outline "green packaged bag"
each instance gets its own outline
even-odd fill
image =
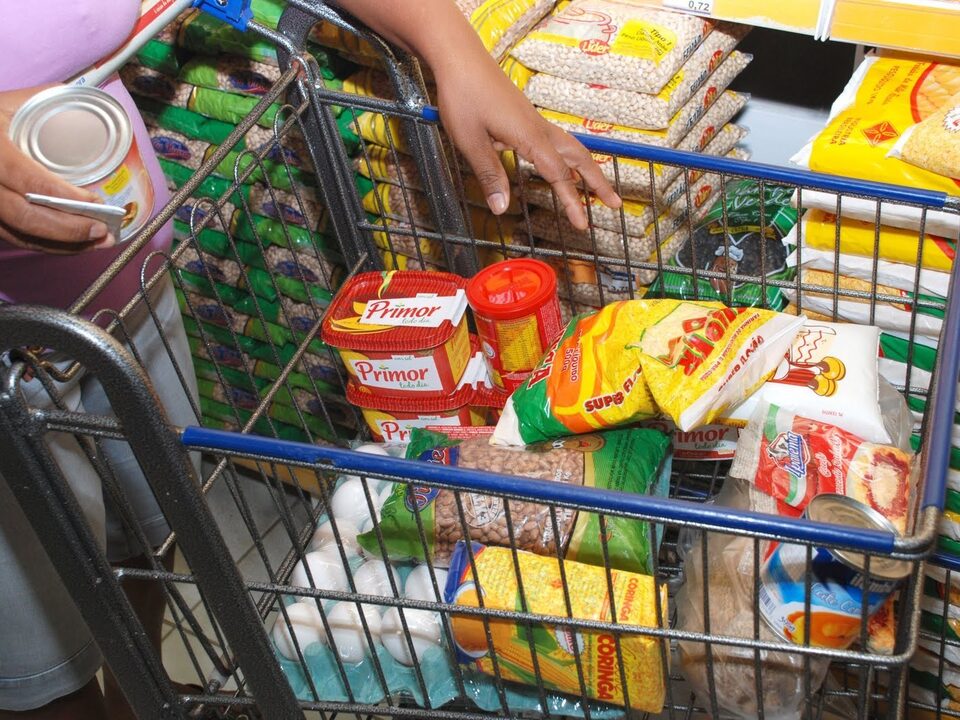
[[[274,65],[278,64],[276,46],[253,32],[242,32],[205,13],[200,13],[187,19],[181,26],[178,38],[178,44],[185,49],[202,54],[227,54],[248,58],[255,61]]]
[[[200,378],[198,382],[198,391],[201,397],[225,407],[227,412],[220,411],[217,416],[226,419],[238,418],[245,423],[261,403],[260,395],[244,389],[231,387]],[[270,418],[294,427],[302,427],[308,430],[314,435],[328,441],[351,438],[354,434],[350,429],[327,423],[326,419],[307,412],[299,412],[292,407],[272,402],[267,410],[267,414]]]
[[[797,211],[789,204],[793,188],[766,183],[761,209],[760,185],[754,180],[734,180],[727,184],[724,197],[713,206],[692,236],[679,249],[647,293],[647,297],[663,297],[688,300],[718,300],[730,306],[762,306],[779,311],[787,305],[787,299],[778,288],[768,286],[765,293],[759,283],[733,281],[732,287],[727,287],[726,278],[701,278],[670,271],[670,267],[755,276],[765,275],[768,280],[783,280],[792,277],[794,270],[787,266],[788,249],[781,241],[797,222]],[[765,244],[761,244],[761,236],[766,238]]]
[[[137,54],[137,62],[149,68],[174,76],[179,72],[181,65],[178,55],[178,47],[151,39],[141,47]]]
[[[668,495],[670,473],[669,438],[655,429],[626,429],[573,437],[517,448],[489,446],[489,429],[478,429],[478,435],[462,440],[420,429],[413,429],[406,458],[436,463],[639,494]],[[512,500],[509,504],[516,548],[554,557],[559,549],[567,559],[603,566],[604,552],[600,537],[605,537],[611,567],[632,572],[653,574],[662,528],[647,522],[609,515],[604,517],[604,529],[597,514],[556,508],[556,516],[559,538],[555,532],[549,506]],[[391,560],[424,560],[425,551],[419,535],[417,513],[422,524],[431,561],[445,567],[458,541],[464,539],[454,491],[397,483],[381,510],[380,530]],[[489,545],[510,545],[506,513],[502,498],[462,492],[461,500],[471,540]],[[358,543],[371,553],[381,553],[373,530],[358,536]]]
[[[190,110],[224,122],[237,124],[250,114],[258,102],[258,98],[239,95],[209,88],[197,87],[191,93],[186,106]],[[269,129],[273,128],[280,105],[274,102],[258,119],[256,124]],[[338,89],[343,86],[341,81],[331,80],[327,84],[330,89]],[[335,106],[330,106],[334,116],[339,115],[340,109]]]
[[[138,99],[137,106],[148,123],[182,134],[193,139],[216,145],[222,144],[234,129],[235,125],[209,118],[184,108],[164,104],[149,98]]]
[[[198,336],[199,328],[192,318],[186,317],[184,323],[191,323],[187,338],[195,362],[200,362],[247,377],[251,371],[257,383],[272,384],[278,380],[283,370],[274,363],[274,355],[269,345],[262,345],[254,352],[246,352],[236,347],[231,341],[223,342],[212,336],[208,337],[206,345]],[[328,354],[306,354],[300,366],[305,372],[294,371],[288,374],[287,381],[291,387],[318,393],[343,394],[343,386],[333,361]],[[251,350],[250,345],[257,342],[247,338],[239,338],[239,343],[247,350]],[[285,346],[282,354],[290,359]],[[243,383],[238,383],[237,387],[245,387]]]

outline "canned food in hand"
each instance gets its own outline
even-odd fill
[[[131,119],[117,100],[103,90],[87,87],[56,86],[36,94],[19,109],[12,119],[9,132],[12,140],[25,154],[69,183],[93,192],[109,205],[123,208],[125,212],[118,241],[129,239],[145,225],[152,215],[154,206],[154,190],[135,139]]]

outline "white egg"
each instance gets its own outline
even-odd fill
[[[326,638],[321,615],[314,600],[297,602],[287,606],[286,611],[289,618],[289,626],[282,613],[278,613],[277,618],[272,631],[273,639],[282,655],[289,660],[298,661],[299,657],[295,646],[291,638],[289,628],[292,627],[294,636],[301,653],[305,653],[308,646],[314,643],[326,643]]]
[[[355,664],[362,661],[368,648],[367,638],[360,620],[360,614],[355,603],[349,602],[340,602],[335,604],[327,614],[332,639],[331,646],[336,646],[336,651],[344,662],[350,664]],[[363,612],[372,639],[376,643],[381,633],[381,622],[379,610],[374,606],[363,605]]]
[[[359,594],[387,597],[394,597],[394,593],[391,587],[389,574],[392,574],[395,585],[399,593],[402,586],[398,575],[395,569],[387,566],[382,560],[371,559],[366,561],[354,572],[353,577],[356,589]]]
[[[382,509],[383,506],[393,493],[395,485],[395,483],[388,481],[384,481],[385,483],[380,490],[377,499],[377,506]]]
[[[383,445],[375,443],[367,443],[354,448],[355,452],[382,456],[391,457],[390,453],[385,449]],[[369,478],[371,490],[377,493],[386,481],[371,477]],[[356,480],[361,480],[360,476],[343,474],[338,477],[343,481]]]
[[[291,576],[290,583],[295,586],[306,588],[314,587],[320,589],[342,592],[348,590],[347,576],[338,549],[334,546],[328,545],[320,549],[306,554],[303,560],[299,561],[295,567]],[[312,584],[306,572],[308,566],[312,579]]]
[[[386,449],[381,444],[373,443],[365,443],[353,449],[357,452],[385,456],[389,457],[390,456]]]
[[[439,568],[433,568],[440,594],[439,599],[435,594],[430,574],[430,566],[423,564],[414,568],[407,577],[404,587],[404,597],[427,602],[443,602],[443,595],[448,575],[447,570]]]
[[[357,528],[362,528],[364,521],[370,517],[367,502],[366,492],[362,481],[356,478],[352,478],[341,484],[333,494],[331,501],[331,509],[334,516],[338,521],[345,520],[352,522]],[[371,484],[371,499],[376,509],[377,495]]]
[[[359,531],[356,525],[352,521],[337,519],[337,528],[340,534],[341,542],[349,557],[357,556],[359,552],[356,537]],[[309,544],[309,549],[316,550],[323,547],[336,545],[336,540],[331,522],[328,520],[319,526],[314,533]]]
[[[432,647],[439,647],[441,632],[439,614],[428,611],[411,609],[404,609],[404,615],[417,659],[421,659],[424,653]],[[399,607],[390,607],[383,617],[381,627],[381,643],[394,659],[408,667],[414,664],[400,618]]]

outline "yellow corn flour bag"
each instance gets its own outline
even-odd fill
[[[880,226],[879,243],[874,223],[841,216],[840,221],[840,253],[873,258],[876,244],[879,258],[907,264],[915,267],[919,259],[921,266],[932,270],[949,271],[952,267],[956,249],[956,241],[927,233],[923,238],[922,258],[918,258],[918,246],[920,235],[918,231],[889,226]],[[835,252],[837,215],[820,210],[811,210],[803,215],[800,235],[804,246]],[[909,269],[911,280],[913,271]]]
[[[545,688],[581,695],[580,675],[574,653],[576,644],[587,697],[631,707],[634,711],[661,712],[665,697],[664,661],[661,640],[648,635],[623,633],[618,636],[602,631],[565,628],[546,624],[524,624],[492,617],[487,624],[477,616],[453,614],[451,622],[458,658],[484,673],[531,685],[540,680]],[[476,576],[464,543],[460,541],[452,559],[445,591],[446,602],[473,608],[481,606],[493,610],[526,610],[532,614],[612,622],[612,607],[616,609],[616,622],[628,626],[659,628],[668,614],[667,588],[650,576],[611,569],[609,591],[605,568],[565,560],[562,575],[558,559],[518,551],[515,571],[513,552],[508,548],[472,545]],[[490,654],[491,643],[496,657],[496,665]],[[564,582],[570,593],[562,591]],[[570,610],[565,603],[569,594]]]
[[[879,57],[867,57],[834,107],[835,113],[827,126],[811,143],[808,165],[812,170],[849,176],[953,194],[960,192],[960,181],[925,169],[888,155],[902,134],[946,105],[960,88],[960,65],[935,62],[923,57],[895,54]]]
[[[662,412],[671,418],[680,430],[685,432],[712,422],[750,396],[773,374],[804,323],[804,319],[757,308],[730,308],[715,302],[643,301],[649,307],[637,345],[641,350],[642,375]]]

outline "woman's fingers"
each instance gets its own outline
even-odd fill
[[[0,186],[0,224],[7,229],[7,233],[24,236],[24,241],[16,244],[34,244],[36,237],[58,244],[62,244],[65,251],[72,244],[78,245],[77,252],[96,246],[108,247],[114,244],[115,239],[109,235],[107,226],[103,223],[92,219],[47,208],[29,203],[26,198],[6,187]]]
[[[508,209],[510,198],[510,184],[499,155],[485,127],[477,122],[467,121],[453,124],[454,140],[481,186],[490,209],[495,215],[501,215]]]
[[[23,247],[30,247],[48,252],[79,252],[96,247],[108,247],[115,242],[104,223],[85,217],[43,207],[28,202],[24,194],[31,193],[86,202],[101,202],[95,194],[67,183],[22,153],[4,134],[0,133],[0,237]]]

